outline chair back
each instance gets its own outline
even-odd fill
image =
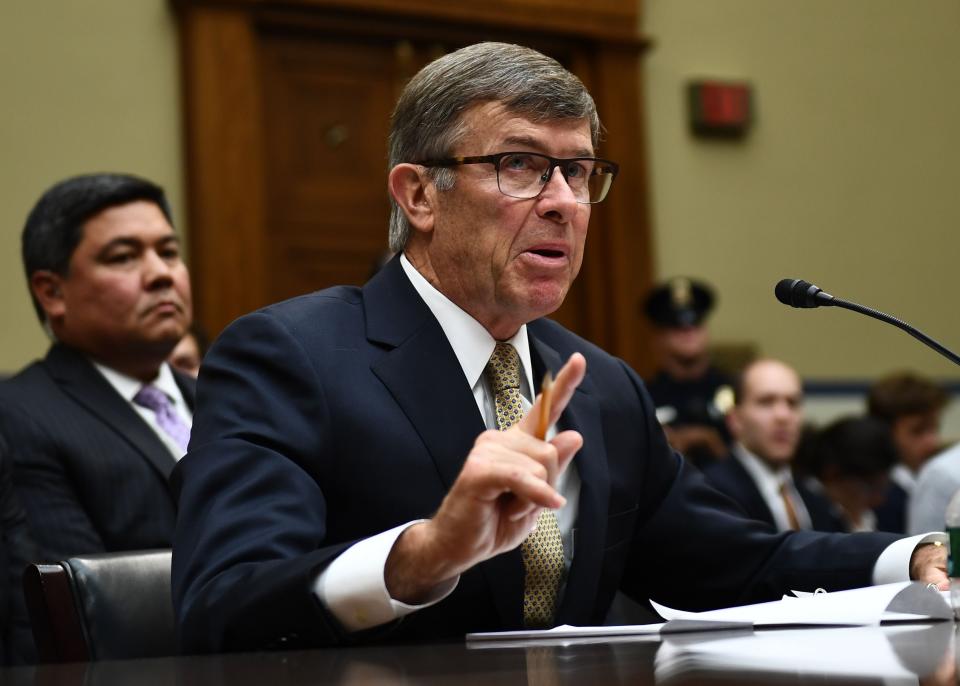
[[[24,573],[24,588],[40,662],[57,662],[158,657],[176,654],[176,639],[170,587],[171,550],[152,550],[77,556],[53,565],[31,564]]]

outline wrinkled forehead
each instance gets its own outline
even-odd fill
[[[539,116],[535,113],[510,108],[502,102],[489,101],[474,104],[463,113],[458,122],[453,140],[453,148],[464,153],[466,148],[487,152],[510,149],[532,150],[547,153],[563,151],[566,156],[591,156],[595,153],[591,134],[590,121],[586,118],[564,118]]]

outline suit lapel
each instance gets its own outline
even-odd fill
[[[394,259],[363,288],[369,338],[392,348],[374,364],[373,371],[389,390],[420,436],[446,489],[453,485],[477,436],[486,429],[472,392],[468,386],[461,367],[439,324],[403,273],[398,259]],[[497,607],[503,626],[519,628],[522,624],[523,577],[520,550],[516,549],[481,563],[473,573],[481,574]]]
[[[175,465],[175,459],[155,433],[84,356],[61,345],[54,345],[45,359],[45,364],[64,392],[102,421],[126,441],[167,479]]]
[[[367,324],[367,334],[372,342],[385,344],[389,349],[373,366],[373,371],[389,390],[422,439],[446,488],[452,486],[475,439],[485,428],[471,389],[467,385],[462,369],[439,324],[403,273],[399,258],[395,258],[373,279],[364,287],[364,301]]]
[[[591,619],[597,594],[606,531],[609,496],[609,475],[599,407],[589,368],[587,374],[562,415],[558,423],[560,429],[574,429],[582,434],[584,442],[572,465],[577,471],[581,482],[577,517],[571,537],[573,558],[556,618],[556,623],[582,623]],[[531,340],[534,357],[535,378],[539,379],[548,368],[555,374],[565,362],[556,351],[534,336],[531,330]]]
[[[742,499],[740,504],[752,518],[757,518],[767,522],[776,528],[776,524],[770,508],[753,478],[737,457],[731,455],[729,458],[731,470],[739,484]]]
[[[387,347],[385,354],[373,365],[373,371],[387,387],[420,436],[447,490],[452,486],[476,438],[486,428],[459,363],[438,322],[403,273],[397,257],[363,288],[369,340]],[[575,554],[558,617],[589,618],[597,591],[606,527],[609,491],[609,479],[599,409],[588,373],[559,421],[561,427],[579,430],[584,438],[584,447],[575,459],[581,482],[578,517],[574,534]],[[519,548],[481,563],[478,568],[489,588],[504,627],[522,627],[523,574]],[[530,328],[534,378],[538,384],[547,368],[556,373],[564,363],[557,352],[534,336]]]

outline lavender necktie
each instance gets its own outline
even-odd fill
[[[158,426],[169,435],[185,454],[190,435],[190,428],[187,424],[175,410],[171,401],[165,393],[153,385],[144,385],[133,398],[133,402],[154,412]]]

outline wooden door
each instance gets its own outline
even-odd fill
[[[195,2],[181,5],[188,140],[191,258],[199,320],[213,334],[239,315],[266,304],[336,284],[362,284],[387,247],[388,197],[386,188],[388,119],[403,85],[422,66],[443,53],[479,40],[504,40],[526,44],[553,56],[581,77],[596,98],[609,132],[603,154],[621,162],[623,171],[606,203],[595,207],[583,269],[556,320],[643,369],[644,363],[644,324],[637,315],[637,301],[650,280],[638,87],[639,42],[619,40],[610,46],[593,36],[572,41],[571,36],[502,25],[472,26],[468,23],[406,17],[368,16],[305,7],[295,11]]]

